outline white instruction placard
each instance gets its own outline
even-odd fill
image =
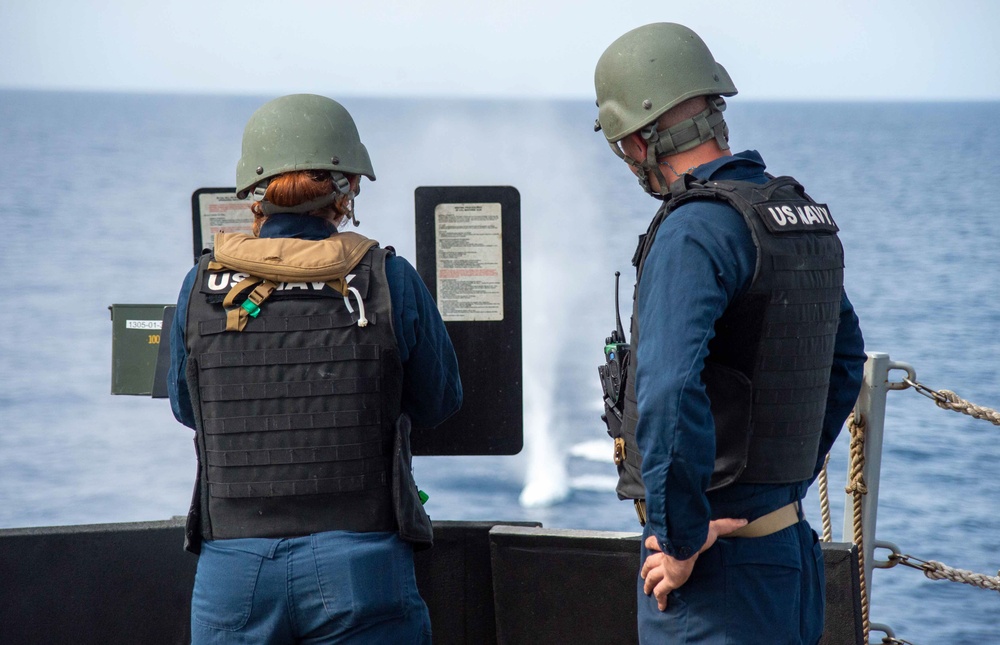
[[[252,234],[253,214],[250,210],[251,200],[237,198],[234,193],[203,193],[198,196],[201,219],[201,238],[203,248],[214,248],[214,235],[219,232]]]
[[[462,204],[438,204],[435,208],[436,270],[437,301],[440,313],[445,321],[503,321],[503,264],[501,214],[501,203],[467,203]]]

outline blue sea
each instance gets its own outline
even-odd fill
[[[185,514],[195,472],[190,430],[174,422],[166,400],[111,395],[111,303],[172,303],[192,259],[190,194],[199,187],[233,186],[243,124],[266,97],[101,94],[0,91],[0,276],[0,528],[152,520]],[[614,320],[613,271],[629,276],[635,241],[657,207],[593,129],[593,101],[499,101],[345,98],[373,159],[378,181],[366,184],[358,201],[359,231],[414,259],[413,190],[424,185],[512,185],[520,191],[523,238],[523,331],[525,342],[525,450],[516,457],[417,458],[414,470],[435,519],[536,520],[548,526],[639,532],[631,505],[616,500],[610,443],[601,424],[596,367]],[[989,407],[1000,408],[1000,103],[748,103],[736,97],[727,112],[734,149],[757,148],[774,174],[793,174],[832,209],[846,247],[847,289],[861,320],[868,349],[914,365],[919,381]],[[911,390],[890,393],[877,534],[919,558],[992,575],[1000,566],[1000,427],[944,410]],[[877,570],[871,583],[872,621],[891,625],[898,636],[919,645],[1000,643],[1000,596],[995,592],[925,578],[918,570]],[[841,536],[847,443],[843,437],[834,450],[831,466],[835,540]],[[807,514],[819,526],[816,490],[807,498]],[[622,311],[632,282],[624,279]]]

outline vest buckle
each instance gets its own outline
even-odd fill
[[[623,437],[618,437],[614,439],[614,448],[613,459],[616,466],[620,466],[626,459],[626,449],[625,442]]]
[[[258,304],[251,302],[249,298],[240,305],[251,317],[256,318],[259,314],[261,309]]]

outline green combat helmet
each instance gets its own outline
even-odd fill
[[[656,159],[688,150],[714,138],[723,150],[728,149],[728,130],[722,115],[726,102],[720,97],[736,95],[737,90],[726,70],[715,59],[701,38],[687,27],[672,23],[653,23],[631,30],[612,43],[600,57],[595,70],[595,85],[599,115],[594,128],[603,132],[613,151],[631,165],[646,171],[639,173],[640,185],[652,194],[647,174],[654,173],[665,190],[666,184]],[[708,108],[698,115],[661,131],[656,130],[656,120],[669,110],[687,100],[699,96],[709,96]],[[646,160],[636,160],[625,155],[617,143],[632,132],[639,132],[649,145]]]
[[[237,165],[237,196],[242,199],[277,175],[296,170],[329,170],[338,191],[345,194],[351,189],[345,174],[363,175],[374,181],[375,177],[368,151],[361,142],[354,120],[344,107],[332,99],[312,94],[295,94],[274,99],[260,107],[250,118],[245,128],[242,143],[242,155]],[[281,208],[285,212],[304,212],[325,206],[320,201],[332,202],[336,192],[299,206]],[[273,205],[264,202],[265,213]]]

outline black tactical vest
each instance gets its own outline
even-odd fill
[[[371,248],[346,278],[352,291],[346,297],[322,282],[280,283],[241,332],[227,330],[222,301],[231,286],[244,277],[229,269],[209,268],[210,255],[203,256],[189,304],[186,333],[188,355],[187,375],[196,421],[200,493],[191,511],[202,538],[289,537],[333,530],[364,532],[397,530],[392,493],[394,424],[400,416],[402,370],[392,324],[391,302],[385,271],[386,249]],[[361,299],[368,325],[359,327]]]
[[[641,474],[641,457],[634,437],[638,416],[635,388],[636,350],[640,341],[637,295],[645,260],[661,222],[680,206],[696,199],[725,201],[744,216],[758,252],[755,273],[749,289],[731,303],[716,324],[702,376],[710,400],[716,433],[716,458],[709,491],[736,483],[789,483],[809,479],[814,472],[825,412],[843,285],[843,250],[827,206],[815,203],[791,177],[770,178],[765,185],[739,181],[702,181],[686,175],[671,186],[671,193],[641,238],[633,260],[637,270],[631,329],[631,355],[627,371],[622,430],[627,452],[619,468],[618,494],[621,499],[642,499],[645,495]]]

